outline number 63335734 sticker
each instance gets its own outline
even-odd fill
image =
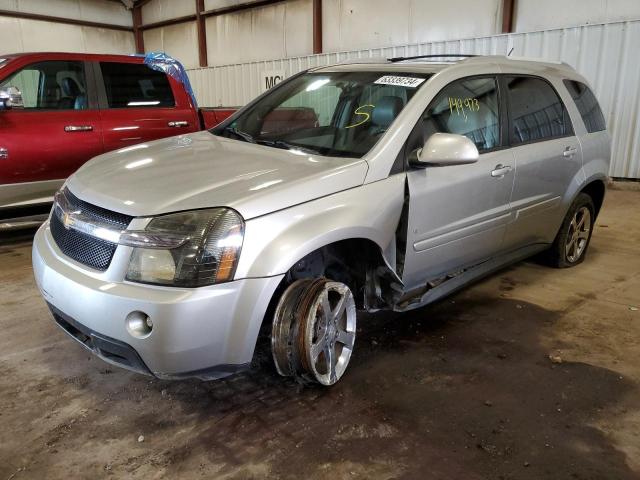
[[[468,118],[467,113],[472,113],[480,111],[480,106],[479,102],[477,98],[470,98],[449,97],[448,100],[451,115],[456,114],[464,117],[465,123]]]

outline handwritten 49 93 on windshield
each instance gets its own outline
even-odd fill
[[[480,106],[479,102],[477,98],[470,98],[449,97],[448,99],[451,116],[455,114],[459,116],[463,116],[466,123],[468,117],[467,113],[472,113],[480,111]]]

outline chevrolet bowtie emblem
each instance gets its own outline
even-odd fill
[[[70,227],[74,222],[73,218],[71,217],[70,213],[66,212],[63,212],[63,215],[62,222],[65,228],[65,229],[69,229]]]

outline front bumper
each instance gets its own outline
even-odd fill
[[[68,333],[106,361],[129,369],[163,378],[196,377],[206,379],[220,378],[247,367],[251,362],[259,330],[269,303],[283,276],[240,280],[208,287],[185,289],[137,284],[123,280],[131,252],[131,248],[119,246],[108,269],[104,273],[92,270],[64,256],[53,240],[47,222],[37,231],[33,245],[33,265],[36,282],[43,296],[52,309],[57,322]],[[126,328],[125,318],[133,311],[145,312],[153,322],[153,331],[145,338],[134,337]],[[114,345],[119,346],[121,354],[112,355]],[[100,348],[100,341],[109,343],[109,348]],[[129,360],[123,361],[118,356]]]

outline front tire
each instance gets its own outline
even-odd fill
[[[552,266],[559,268],[566,268],[575,266],[583,262],[589,245],[595,222],[595,207],[592,198],[588,195],[584,193],[580,193],[576,198],[569,209],[560,229],[547,255],[548,259]]]
[[[304,382],[318,383],[325,386],[333,385],[341,379],[347,368],[354,348],[356,329],[356,308],[353,294],[347,285],[324,278],[298,280],[289,286],[282,295],[275,312],[272,330],[272,353],[277,372],[284,376],[292,376]]]

